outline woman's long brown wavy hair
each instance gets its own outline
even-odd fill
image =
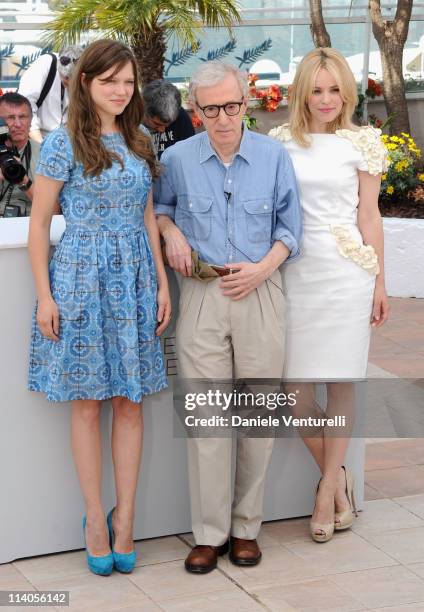
[[[153,179],[159,175],[159,164],[157,163],[150,137],[140,129],[144,111],[142,99],[140,94],[137,67],[133,54],[127,46],[118,41],[103,39],[94,42],[87,47],[76,64],[69,88],[69,95],[70,99],[67,126],[73,147],[74,156],[76,160],[82,163],[85,175],[98,176],[103,170],[111,167],[113,159],[123,164],[121,157],[106,148],[101,138],[101,122],[90,93],[90,85],[94,78],[113,68],[116,75],[129,61],[132,65],[134,76],[134,92],[129,103],[121,114],[116,117],[116,122],[129,150],[148,163]]]

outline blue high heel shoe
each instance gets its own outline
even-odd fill
[[[112,515],[115,508],[113,508],[109,513],[107,517],[107,523],[109,531],[110,544],[112,551],[115,569],[122,573],[128,573],[132,572],[135,566],[137,558],[137,555],[135,550],[129,553],[121,553],[114,551],[114,543],[115,539],[112,524]]]
[[[86,543],[86,538],[85,534],[86,524],[86,516],[84,516],[82,521],[82,525],[86,549],[87,563],[88,567],[92,573],[99,575],[107,576],[111,574],[113,570],[114,561],[112,553],[106,555],[100,556],[96,556],[90,555]]]

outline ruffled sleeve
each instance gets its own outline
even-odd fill
[[[69,180],[70,172],[74,164],[74,160],[71,142],[67,130],[62,126],[49,134],[43,142],[41,146],[39,159],[35,174],[37,174],[51,178],[55,180],[65,182]]]
[[[359,170],[368,172],[373,175],[386,172],[388,168],[389,162],[387,149],[381,140],[381,130],[370,126],[366,126],[357,130],[341,129],[336,131],[336,134],[351,141],[353,145],[361,154],[361,158],[357,166]]]
[[[292,135],[288,124],[286,123],[271,129],[267,135],[271,137],[282,142],[287,142],[292,139]]]

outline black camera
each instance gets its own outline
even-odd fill
[[[5,180],[14,185],[18,184],[22,182],[26,173],[25,167],[20,162],[15,159],[16,152],[13,148],[6,146],[6,141],[10,140],[9,129],[4,119],[0,118],[0,169]]]

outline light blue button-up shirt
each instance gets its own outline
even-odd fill
[[[275,241],[279,240],[285,244],[290,252],[289,260],[299,255],[299,243],[301,236],[301,211],[297,186],[292,164],[287,152],[280,143],[269,137],[244,129],[239,150],[230,166],[226,167],[211,146],[207,133],[203,132],[176,144],[166,150],[160,158],[165,170],[154,186],[154,206],[156,215],[166,215],[172,218],[187,239],[191,247],[198,252],[202,260],[219,265],[227,263],[245,261],[258,262],[268,253]]]

